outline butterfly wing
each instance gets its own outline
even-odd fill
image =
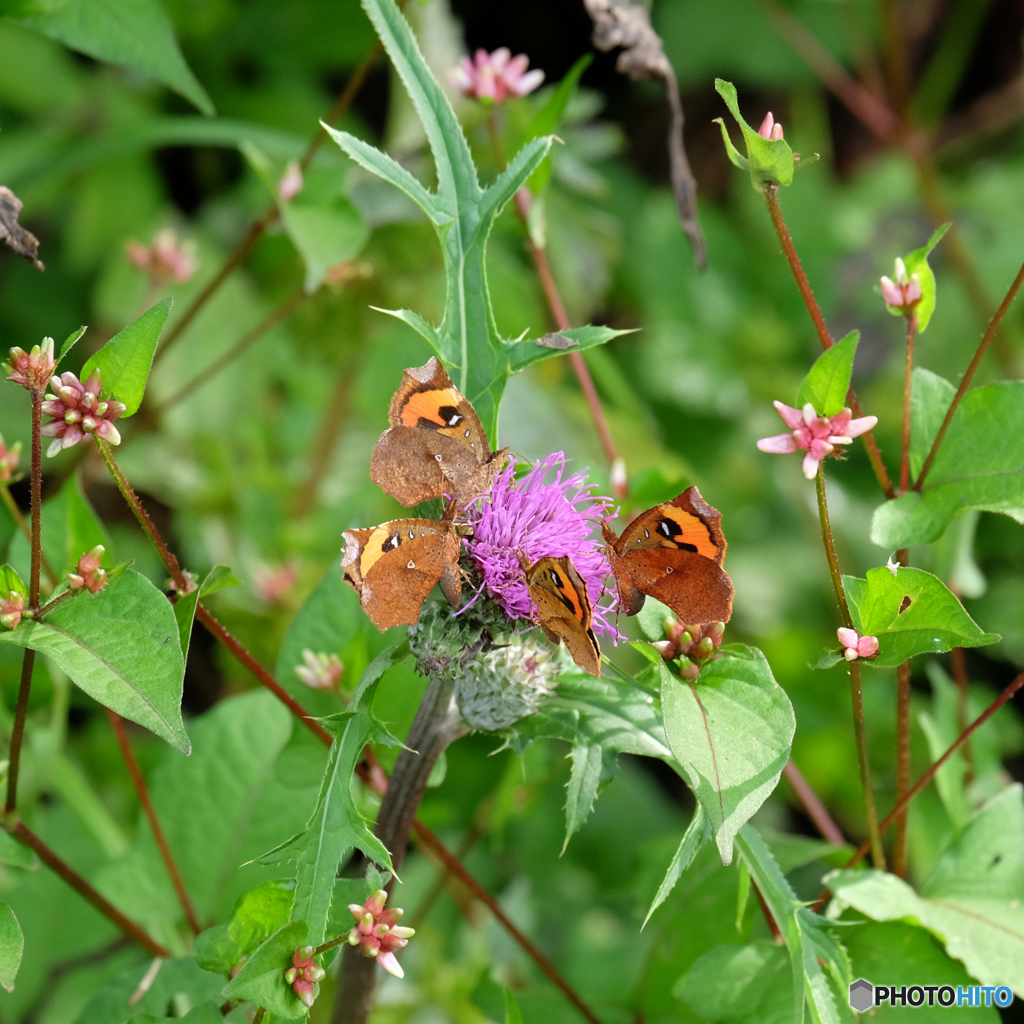
[[[592,628],[592,610],[585,584],[568,557],[555,558],[547,557],[524,569],[531,598],[536,606],[539,625],[552,642],[564,641],[575,663],[597,677],[601,675],[601,659],[600,650]]]
[[[461,594],[461,578],[458,570],[459,540],[449,523],[417,519],[392,521],[370,529],[352,530],[344,532],[346,545],[342,565],[346,579],[359,595],[363,608],[380,631],[398,625],[411,625],[418,620],[422,604],[438,582],[448,601],[457,605]]]

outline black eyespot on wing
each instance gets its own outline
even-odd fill
[[[698,549],[696,545],[685,543],[680,543],[677,545],[680,550],[688,551],[694,553],[698,553]]]

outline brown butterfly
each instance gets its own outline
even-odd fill
[[[345,580],[355,589],[367,614],[381,631],[396,625],[412,625],[418,620],[422,605],[435,584],[439,584],[443,594],[452,606],[458,607],[461,600],[461,575],[459,570],[460,540],[453,526],[456,506],[451,502],[440,522],[421,519],[394,520],[371,528],[344,531],[345,548],[342,563]]]
[[[519,552],[519,560],[525,574],[530,596],[537,609],[538,624],[547,637],[556,644],[563,640],[575,663],[597,677],[601,676],[601,654],[592,627],[592,610],[585,583],[568,557],[544,557],[532,564]]]
[[[638,614],[648,594],[670,607],[683,623],[692,624],[730,620],[734,588],[722,566],[727,545],[720,524],[721,514],[702,499],[696,487],[690,487],[676,498],[643,512],[627,526],[621,537],[616,537],[607,521],[602,523],[602,532],[607,545],[605,550],[618,583],[621,603],[629,615]]]
[[[370,471],[371,480],[407,507],[447,494],[462,507],[490,487],[497,473],[504,464],[508,450],[491,451],[483,428],[472,406],[455,386],[437,358],[433,356],[424,366],[405,370],[401,385],[393,397],[389,413],[391,428],[382,435],[373,450]]]

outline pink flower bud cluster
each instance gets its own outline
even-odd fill
[[[756,443],[759,450],[769,453],[790,453],[801,449],[807,452],[803,461],[803,471],[807,479],[815,479],[821,460],[834,452],[837,446],[851,444],[854,438],[872,429],[877,423],[877,417],[871,416],[852,419],[851,409],[846,408],[833,417],[819,416],[811,403],[805,404],[802,411],[775,400],[773,404],[792,432],[761,439]]]
[[[19,461],[20,453],[22,447],[21,442],[16,442],[11,448],[7,448],[1,434],[0,436],[0,483],[5,483],[11,480],[13,472],[17,467]]]
[[[285,973],[285,980],[292,988],[295,993],[306,1006],[312,1008],[315,998],[314,986],[324,978],[326,971],[313,961],[314,946],[308,945],[296,948],[293,955],[292,966]]]
[[[845,649],[843,657],[850,663],[859,657],[868,659],[876,657],[879,649],[879,640],[874,636],[860,636],[853,628],[840,627],[837,631],[838,639]]]
[[[101,372],[97,369],[83,385],[74,373],[66,372],[59,377],[54,376],[50,382],[55,394],[48,394],[41,410],[56,419],[42,426],[41,434],[54,438],[47,451],[49,458],[77,444],[88,434],[93,434],[111,444],[119,444],[122,438],[112,423],[125,412],[127,406],[114,400],[101,398]]]
[[[773,141],[784,139],[783,128],[781,123],[775,121],[772,112],[768,111],[758,130],[758,135],[764,138]]]
[[[895,280],[883,275],[880,280],[883,299],[889,306],[903,309],[908,312],[914,308],[922,297],[922,290],[919,275],[915,273],[908,276],[904,262],[900,257],[895,259]]]
[[[414,929],[396,925],[405,911],[398,908],[384,910],[388,895],[386,891],[378,890],[369,897],[364,905],[350,904],[348,909],[357,923],[349,932],[347,941],[354,946],[359,946],[364,956],[377,959],[379,965],[396,977],[404,978],[404,972],[393,953],[409,944],[407,940],[415,934]]]
[[[18,347],[11,348],[9,362],[2,365],[8,375],[7,380],[20,385],[31,391],[38,392],[43,391],[56,369],[53,338],[46,337],[40,345],[34,346],[29,353]]]
[[[664,660],[676,662],[680,675],[686,679],[695,679],[699,674],[701,665],[714,656],[723,641],[725,623],[720,621],[712,623],[685,625],[673,617],[667,617],[664,625],[666,640],[652,644],[661,654]]]
[[[304,180],[301,164],[296,160],[289,160],[285,172],[277,184],[277,191],[280,198],[286,202],[293,200],[303,188]]]
[[[535,89],[544,81],[545,73],[538,69],[527,72],[529,58],[523,53],[512,58],[509,48],[502,47],[489,54],[484,49],[478,49],[474,58],[464,57],[458,67],[449,71],[449,81],[462,94],[489,104],[501,103],[508,95],[523,97]]]
[[[106,571],[100,567],[105,551],[103,545],[96,545],[92,550],[81,556],[76,567],[76,571],[68,574],[68,584],[71,590],[84,588],[94,594],[103,588],[108,581]]]
[[[155,235],[151,246],[146,246],[134,240],[128,243],[126,250],[129,260],[138,267],[146,272],[152,284],[157,285],[172,282],[183,283],[191,278],[195,270],[194,245],[189,243],[179,243],[174,229],[167,228],[160,231]]]
[[[311,688],[321,690],[334,691],[338,689],[344,670],[344,666],[337,654],[315,653],[309,649],[303,649],[302,656],[305,664],[296,666],[294,671],[301,681]]]
[[[24,595],[17,591],[11,591],[6,597],[0,598],[0,624],[12,630],[16,628],[20,622],[25,609],[24,600]]]
[[[263,601],[271,604],[276,603],[284,599],[296,584],[298,577],[298,567],[294,561],[288,560],[275,568],[268,566],[258,566],[253,573],[253,583],[256,594]]]

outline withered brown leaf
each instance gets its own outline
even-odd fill
[[[0,186],[0,240],[19,255],[29,260],[42,272],[46,268],[37,256],[39,243],[38,239],[17,222],[23,205],[16,195],[6,186]]]
[[[616,62],[616,70],[636,80],[660,79],[664,82],[671,113],[668,141],[672,184],[681,225],[690,241],[697,266],[702,270],[708,261],[706,243],[698,220],[696,183],[688,162],[683,142],[684,114],[675,73],[665,54],[662,41],[652,26],[648,9],[640,3],[609,0],[583,0],[594,26],[593,41],[596,48],[606,52],[618,47],[623,48]]]

